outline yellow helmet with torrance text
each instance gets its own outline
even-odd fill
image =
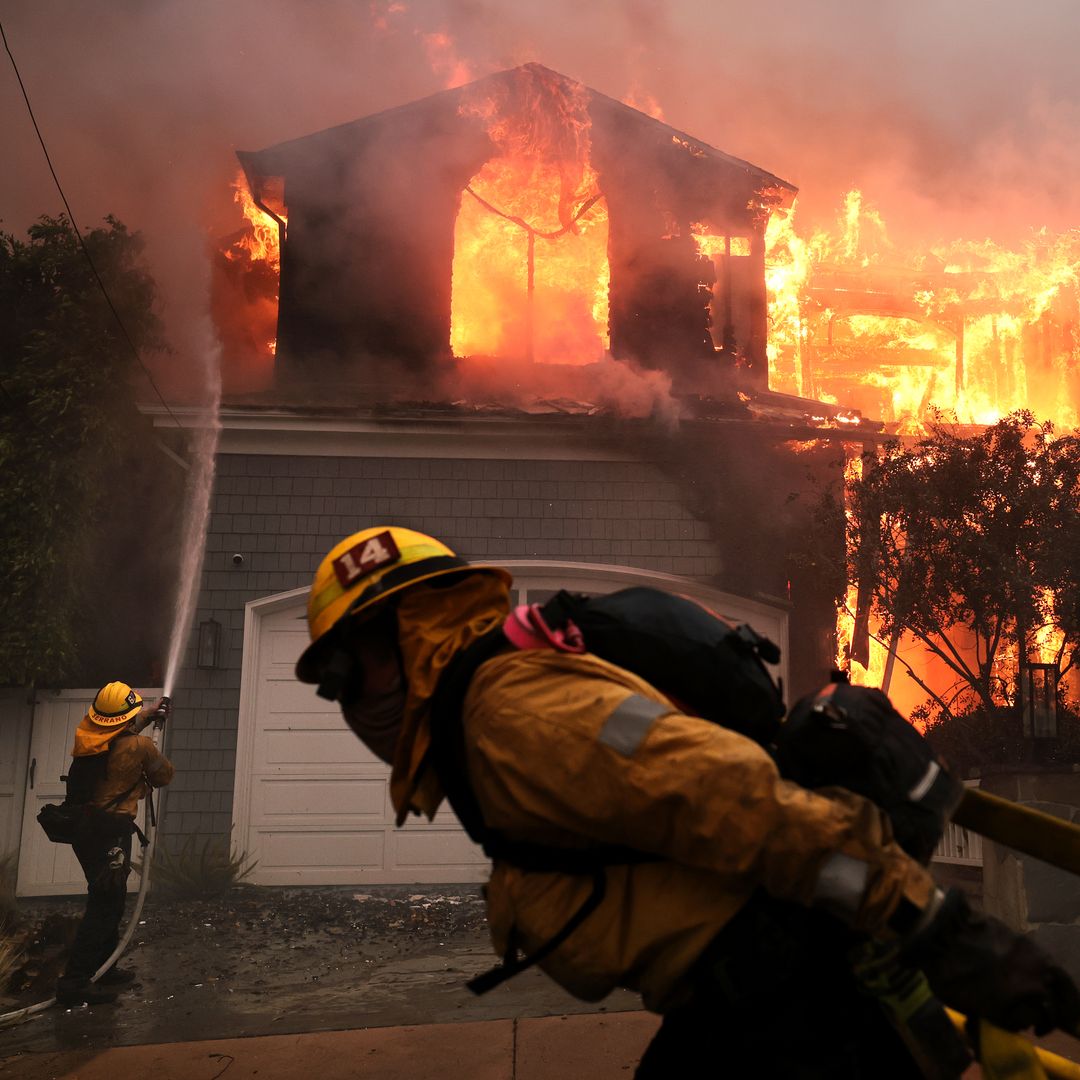
[[[470,563],[437,539],[411,529],[383,525],[362,530],[341,541],[325,556],[316,572],[309,597],[307,613],[311,643],[301,656],[296,667],[297,678],[306,683],[319,683],[319,665],[327,650],[329,633],[344,616],[352,617],[374,608],[405,588],[434,578],[471,572],[495,573],[510,584],[512,575],[500,567]]]

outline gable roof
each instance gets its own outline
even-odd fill
[[[693,157],[711,163],[718,171],[739,179],[761,193],[771,205],[790,206],[798,189],[787,181],[742,159],[732,156],[685,132],[540,64],[530,63],[490,75],[463,86],[438,92],[429,96],[314,133],[276,144],[260,151],[238,151],[237,155],[252,181],[254,172],[264,177],[285,175],[321,153],[334,153],[351,143],[366,143],[399,126],[427,116],[434,124],[438,119],[457,116],[466,99],[481,91],[510,85],[524,73],[560,83],[569,90],[585,93],[594,126],[605,121],[617,123],[624,129],[636,129],[645,138],[659,144],[667,144]]]

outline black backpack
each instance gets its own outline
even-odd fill
[[[560,591],[538,612],[553,638],[579,643],[566,651],[586,651],[636,674],[697,715],[767,744],[778,731],[784,708],[781,690],[764,665],[779,661],[779,648],[747,626],[735,627],[688,599],[642,586],[595,597]],[[653,861],[660,857],[616,844],[580,849],[564,849],[512,840],[486,825],[469,782],[465,762],[462,708],[471,677],[484,662],[512,645],[501,626],[480,638],[454,657],[440,678],[432,703],[431,743],[427,763],[434,768],[446,796],[467,834],[493,859],[501,859],[526,870],[591,875],[592,893],[559,932],[528,956],[519,960],[514,942],[502,966],[471,979],[466,986],[479,995],[550,955],[604,899],[607,866]]]
[[[112,812],[112,808],[124,801],[143,781],[142,776],[129,788],[102,807],[90,806],[96,792],[107,776],[109,756],[115,739],[107,752],[73,758],[67,775],[60,777],[66,782],[66,795],[62,804],[44,804],[36,818],[51,842],[69,844],[94,837],[105,839],[128,835],[138,831],[133,819],[126,814]]]
[[[782,688],[764,665],[779,663],[780,649],[745,623],[735,626],[690,599],[647,587],[635,587],[596,597],[560,591],[540,609],[544,620],[552,628],[563,629],[571,623],[578,628],[589,652],[645,679],[688,712],[744,735],[767,747],[776,735],[785,711]]]

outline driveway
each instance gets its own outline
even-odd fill
[[[218,899],[178,901],[150,895],[123,965],[135,971],[139,982],[114,1005],[66,1010],[55,1007],[0,1035],[6,1054],[62,1050],[98,1051],[115,1046],[394,1026],[640,1010],[638,996],[619,991],[600,1004],[579,1003],[534,969],[479,998],[465,988],[464,981],[495,963],[478,886],[292,889],[239,886]],[[0,1012],[48,997],[83,903],[79,897],[19,901],[30,952],[18,975],[15,992],[8,991],[0,1004]]]

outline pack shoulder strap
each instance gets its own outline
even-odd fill
[[[465,750],[463,704],[471,679],[481,665],[503,651],[514,647],[500,627],[485,634],[455,656],[442,674],[432,700],[430,749],[425,764],[434,768],[443,791],[466,832],[493,861],[503,861],[528,872],[547,872],[592,876],[593,887],[587,899],[556,934],[528,956],[520,958],[514,933],[502,965],[472,979],[466,984],[475,994],[483,994],[549,956],[602,903],[606,890],[605,867],[658,860],[658,856],[619,845],[600,845],[578,850],[515,840],[487,826],[468,777]]]

